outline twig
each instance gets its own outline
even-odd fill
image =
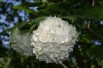
[[[69,68],[64,64],[62,63],[61,65],[65,68]]]
[[[86,28],[89,33],[93,34],[98,37],[102,39],[103,39],[103,36],[100,35],[93,32],[92,32],[90,27],[91,25],[91,21],[89,20],[87,24],[87,28]]]
[[[82,67],[86,68],[85,65],[84,61],[83,63],[84,58],[79,49],[78,50],[78,45],[75,45],[73,49],[73,52],[75,56],[77,64],[78,64],[79,68],[84,68]]]
[[[95,4],[95,0],[92,0],[92,6],[96,5]]]
[[[91,21],[89,20],[87,23],[87,31],[90,31],[90,25]]]

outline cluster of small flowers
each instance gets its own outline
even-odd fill
[[[11,33],[10,38],[11,47],[18,52],[24,55],[28,56],[32,56],[33,54],[32,50],[33,52],[33,46],[30,45],[31,41],[30,40],[31,37],[30,33],[25,32],[27,33],[24,32],[23,34],[18,28],[14,28],[16,29]]]
[[[77,40],[77,35],[78,37],[76,29],[72,25],[68,24],[68,22],[61,19],[62,18],[54,17],[47,17],[47,19],[43,20],[45,21],[40,22],[40,24],[37,30],[33,31],[33,34],[31,38],[31,44],[33,47],[33,53],[37,56],[35,57],[41,61],[46,61],[46,63],[51,63],[53,62],[58,63],[62,63],[62,61],[67,59],[69,56],[69,52],[71,52],[72,51],[75,44]]]

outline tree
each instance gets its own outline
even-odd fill
[[[8,39],[4,37],[6,36],[9,37],[9,32],[14,31],[17,26],[21,32],[26,31],[31,32],[38,27],[39,22],[45,17],[52,16],[56,16],[61,18],[64,20],[68,21],[68,22],[76,27],[79,34],[78,41],[74,48],[73,47],[73,52],[71,52],[69,59],[63,62],[68,68],[103,68],[103,55],[102,50],[103,46],[103,20],[102,22],[103,16],[103,0],[37,0],[30,2],[29,0],[25,1],[19,0],[15,0],[11,1],[9,0],[7,1],[1,1],[0,4],[0,18],[1,16],[0,23],[0,29],[2,30],[0,33],[0,67],[3,68],[43,68],[49,68],[47,67],[54,68],[62,68],[62,66],[58,64],[53,63],[47,64],[44,62],[39,62],[36,58],[35,60],[35,56],[25,56],[17,52],[10,47],[13,44],[5,45],[5,41],[3,44],[3,40],[7,40],[8,42]],[[1,19],[3,20],[3,15],[7,16],[6,17],[5,19],[6,21],[1,21]],[[11,25],[9,24],[14,24],[14,27],[10,28],[7,27]],[[19,19],[16,22],[15,24],[15,19]],[[24,16],[21,15],[25,14],[24,15]],[[19,3],[16,3],[17,2]],[[16,4],[18,5],[15,5]]]

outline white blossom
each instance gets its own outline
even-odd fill
[[[33,53],[37,56],[35,57],[41,61],[45,61],[47,63],[53,63],[51,62],[59,63],[63,63],[61,62],[67,59],[68,59],[69,55],[70,54],[68,53],[72,51],[75,44],[76,44],[78,34],[77,36],[77,33],[76,28],[68,23],[68,22],[61,19],[62,18],[54,17],[47,17],[47,19],[43,20],[45,21],[40,22],[38,29],[33,31],[33,34],[31,40],[31,44],[33,47]]]
[[[17,28],[13,29],[15,30],[10,34],[10,39],[11,47],[19,53],[20,53],[27,56],[32,56],[33,54],[33,46],[29,43],[31,43],[30,38],[31,38],[31,34],[28,32],[23,32],[21,31]]]

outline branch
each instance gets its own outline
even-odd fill
[[[85,68],[85,65],[83,61],[83,57],[80,52],[78,48],[78,45],[75,45],[73,51],[74,54],[78,65],[79,67],[80,68]]]
[[[62,63],[61,65],[65,68],[69,68],[64,64]]]
[[[103,39],[103,36],[102,36],[91,31],[90,24],[91,26],[91,22],[90,19],[87,23],[87,29],[86,27],[87,32],[88,32],[102,39]]]
[[[81,31],[85,31],[96,37],[97,37],[103,40],[103,35],[97,34],[95,32],[91,31],[91,26],[90,28],[91,24],[91,23],[90,19],[87,23],[87,25],[86,29],[80,28],[82,27],[77,27],[77,29],[79,29]]]
[[[92,0],[92,6],[96,5],[95,4],[95,0]]]

